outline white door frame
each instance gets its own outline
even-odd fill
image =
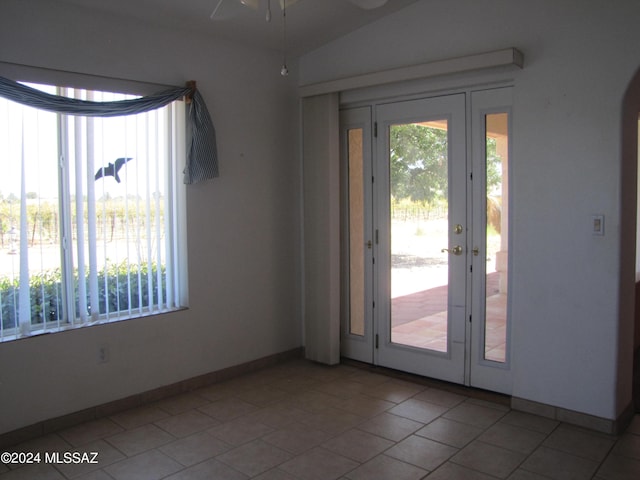
[[[342,354],[346,357],[457,383],[509,394],[512,387],[510,340],[511,332],[510,301],[507,306],[507,346],[505,363],[485,360],[484,345],[485,331],[484,327],[486,275],[486,230],[486,188],[483,175],[486,138],[484,123],[485,115],[493,113],[507,113],[509,117],[509,134],[511,138],[511,108],[512,86],[501,86],[480,90],[468,90],[450,95],[420,98],[412,100],[372,102],[363,109],[345,109],[350,114],[358,110],[360,117],[341,117],[341,134],[348,128],[359,126],[366,129],[367,122],[378,131],[378,137],[365,140],[374,161],[373,176],[380,181],[374,188],[371,203],[373,220],[370,229],[373,242],[372,257],[367,260],[372,278],[367,284],[370,292],[367,296],[367,325],[364,336],[353,338],[342,332]],[[450,152],[452,169],[449,174],[459,178],[452,185],[461,185],[462,190],[457,199],[463,206],[450,205],[456,218],[449,217],[449,225],[464,224],[466,234],[457,239],[464,249],[464,254],[449,260],[454,277],[450,279],[450,285],[459,285],[449,301],[450,329],[450,345],[447,354],[416,352],[409,348],[392,344],[384,315],[390,308],[390,274],[380,272],[390,272],[390,255],[381,255],[382,248],[388,248],[389,217],[388,212],[388,186],[382,185],[388,161],[388,136],[384,133],[390,124],[426,120],[404,110],[409,106],[423,106],[429,118],[442,117],[446,104],[457,98],[462,100],[462,116],[446,114],[451,123],[449,129],[452,135],[461,135],[450,144],[462,143],[455,152]],[[455,261],[463,262],[463,268],[453,271]],[[379,243],[374,242],[377,230]],[[478,249],[478,255],[474,255],[474,248]]]

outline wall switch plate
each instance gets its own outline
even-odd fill
[[[592,215],[592,234],[598,236],[603,236],[604,234],[604,215]]]

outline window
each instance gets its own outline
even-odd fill
[[[184,102],[178,101],[147,113],[107,118],[72,116],[42,111],[0,98],[0,326],[0,341],[34,334],[170,311],[184,306],[185,289],[184,220],[185,187],[180,178],[184,164],[185,140]],[[31,85],[49,93],[86,100],[113,101],[134,97],[120,94],[37,85]]]

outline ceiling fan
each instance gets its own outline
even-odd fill
[[[265,0],[218,0],[218,1],[213,11],[210,16],[211,19],[214,19],[224,1],[228,1],[242,4],[254,10],[258,10],[260,6]],[[378,8],[386,4],[388,0],[345,0],[348,2],[360,8],[368,10]],[[289,7],[298,2],[298,0],[278,0],[281,9],[284,10]],[[266,0],[266,21],[271,21],[271,0]]]

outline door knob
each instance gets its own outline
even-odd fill
[[[463,253],[463,249],[462,246],[458,245],[457,245],[450,249],[445,248],[441,249],[441,252],[446,252],[451,253],[458,256],[462,254]]]

